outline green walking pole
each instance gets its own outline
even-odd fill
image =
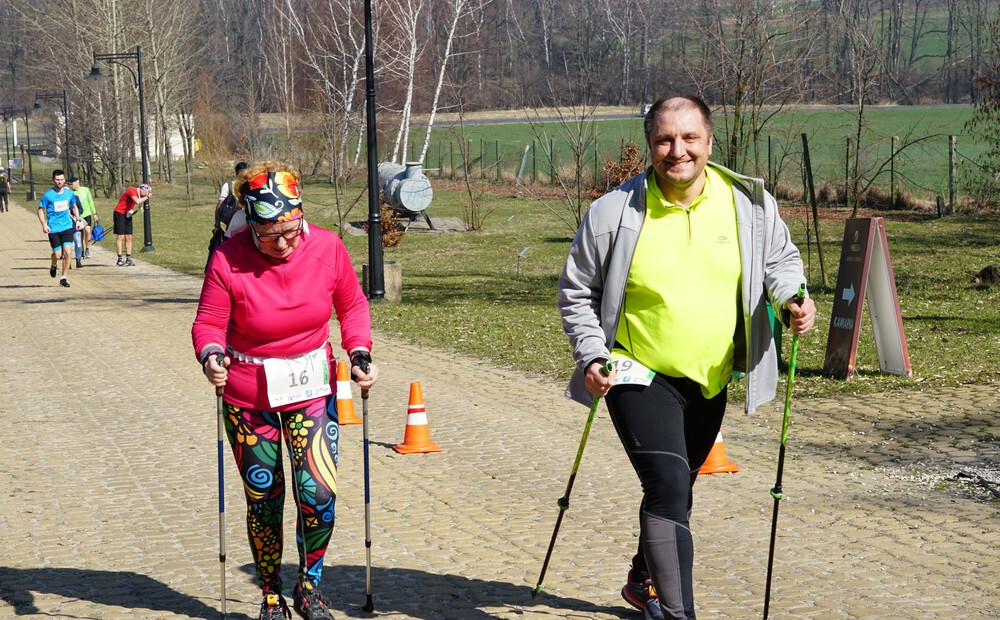
[[[790,354],[789,358],[787,384],[783,418],[780,439],[780,447],[775,486],[769,491],[774,500],[767,571],[763,618],[767,620],[768,615],[776,534],[776,527],[780,501],[782,497],[782,488],[781,484],[790,417],[790,413],[798,347],[798,334],[793,334]],[[808,295],[805,283],[802,283],[796,296],[796,302],[801,304]]]
[[[559,529],[565,512],[569,506],[569,498],[582,457],[584,450],[600,399],[600,397],[594,397],[588,416],[564,495],[557,502],[559,511],[547,552],[545,556],[537,584],[532,593],[532,599],[537,598],[542,587],[542,583],[551,557],[558,534]],[[607,361],[601,372],[606,376],[610,375],[612,368],[610,361]]]

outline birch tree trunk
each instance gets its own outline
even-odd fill
[[[474,11],[476,7],[470,7],[470,0],[451,0],[447,3],[452,8],[452,13],[443,55],[440,65],[423,144],[418,161],[422,164],[425,162],[443,85],[449,60],[451,56],[454,39],[459,22],[468,12]]]

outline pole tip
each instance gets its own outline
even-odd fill
[[[362,609],[366,612],[374,612],[374,607],[373,600],[371,595],[368,595],[366,602]]]

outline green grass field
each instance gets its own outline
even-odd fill
[[[972,107],[936,108],[873,108],[866,110],[862,138],[861,169],[866,177],[876,176],[874,186],[887,189],[891,184],[888,165],[876,175],[876,170],[889,160],[892,135],[899,138],[895,167],[897,187],[911,195],[928,200],[939,194],[947,196],[949,162],[948,135],[956,135],[959,179],[976,166],[970,160],[979,160],[986,149],[963,127],[973,113]],[[425,167],[446,178],[453,178],[452,170],[462,170],[461,141],[468,140],[470,155],[469,170],[473,179],[495,180],[498,160],[504,182],[512,182],[524,165],[521,182],[549,183],[550,163],[543,146],[551,139],[557,166],[567,167],[573,160],[564,125],[556,122],[530,124],[522,114],[506,124],[468,125],[464,128],[439,126],[433,132]],[[845,161],[848,137],[854,138],[857,130],[857,113],[849,108],[803,109],[779,113],[771,119],[754,151],[756,157],[743,168],[748,171],[755,168],[757,174],[766,175],[768,168],[768,140],[770,136],[777,181],[791,187],[801,187],[802,148],[800,134],[807,132],[816,185],[842,186],[845,179]],[[607,159],[615,158],[623,141],[634,140],[644,149],[641,117],[622,120],[596,120],[598,166]],[[718,146],[726,142],[724,119],[716,120],[716,146],[713,158],[719,160],[722,151]],[[415,145],[410,158],[415,159],[423,142],[423,131],[417,131],[412,141]],[[594,178],[594,155],[592,151],[585,166],[585,177]],[[525,155],[526,146],[533,146],[534,150]]]
[[[864,178],[874,178],[874,188],[890,188],[889,161],[892,135],[899,138],[895,167],[897,188],[928,203],[937,195],[948,196],[949,160],[948,135],[956,135],[959,194],[964,177],[975,169],[986,147],[964,129],[974,110],[969,106],[932,108],[912,107],[867,108],[864,116],[860,170]],[[546,145],[551,142],[555,165],[563,178],[571,178],[573,157],[566,125],[559,122],[528,122],[525,111],[507,111],[503,123],[467,125],[463,127],[440,124],[434,128],[425,161],[429,176],[451,179],[463,176],[462,142],[468,142],[470,176],[475,180],[496,182],[499,168],[501,183],[512,183],[520,176],[521,184],[551,184],[551,166]],[[777,182],[792,189],[801,189],[802,147],[800,133],[807,133],[816,186],[842,187],[846,180],[845,163],[848,137],[854,138],[857,132],[856,110],[846,107],[808,107],[785,110],[771,118],[742,171],[766,177],[768,170],[768,137]],[[600,175],[600,164],[609,159],[616,159],[623,141],[634,140],[645,151],[641,117],[605,121],[598,116],[605,110],[599,109],[595,118],[596,147],[588,150],[583,175],[588,183]],[[394,119],[381,117],[380,154],[391,153]],[[721,160],[726,139],[724,118],[716,118],[714,160]],[[410,138],[407,160],[418,160],[424,137],[423,128],[415,128]],[[273,133],[268,139],[273,147],[280,149],[285,136]],[[359,161],[364,165],[365,157],[363,150]]]
[[[517,369],[532,375],[560,379],[568,376],[572,363],[555,304],[557,280],[572,236],[566,226],[536,200],[510,197],[510,191],[485,189],[483,209],[492,210],[481,231],[450,233],[407,233],[399,247],[385,249],[385,259],[400,262],[403,272],[403,301],[397,304],[375,303],[372,310],[376,329],[415,342],[484,359],[496,367]],[[996,381],[1000,376],[996,363],[1000,349],[1000,289],[973,286],[971,276],[987,264],[1000,262],[1000,239],[996,234],[1000,216],[958,216],[940,220],[927,220],[903,214],[886,223],[914,374],[912,378],[880,375],[870,324],[863,327],[855,381],[841,382],[821,376],[834,290],[820,286],[815,244],[809,257],[811,288],[821,313],[816,330],[801,340],[798,389],[803,394],[865,393]],[[155,254],[137,254],[140,259],[193,275],[203,272],[216,189],[201,181],[197,185],[197,206],[187,205],[183,185],[157,187],[152,208]],[[305,180],[306,211],[310,221],[333,228],[337,221],[332,187],[321,179]],[[844,213],[827,209],[821,227],[829,285],[835,284]],[[462,216],[463,194],[437,183],[430,217]],[[367,256],[367,237],[347,235],[344,239],[358,269]],[[805,256],[804,226],[800,210],[786,208],[789,226]],[[113,201],[98,198],[99,212],[109,224]],[[351,201],[364,190],[358,183],[347,188],[343,201]],[[366,207],[363,197],[350,219],[365,219]],[[528,248],[518,267],[516,254]],[[141,233],[137,231],[136,246],[142,247]],[[740,389],[733,389],[734,399],[741,398]],[[112,237],[102,243],[111,248]]]

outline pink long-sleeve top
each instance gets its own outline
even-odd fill
[[[250,229],[242,230],[220,246],[213,255],[203,283],[197,314],[192,327],[192,337],[196,358],[208,344],[217,343],[254,358],[292,358],[326,346],[331,363],[330,376],[335,389],[336,371],[331,347],[328,342],[330,331],[329,323],[334,309],[340,326],[342,348],[347,352],[359,347],[372,348],[369,307],[343,243],[333,232],[314,225],[307,225],[296,248],[286,259],[280,260],[265,255],[256,248]],[[286,411],[302,408],[303,402],[274,408],[269,405],[263,365],[232,358],[224,394],[226,401],[237,406],[262,410]]]

